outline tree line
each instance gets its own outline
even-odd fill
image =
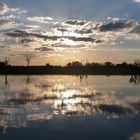
[[[5,58],[4,62],[0,62],[0,74],[62,74],[81,75],[99,74],[110,75],[139,75],[140,73],[140,61],[138,60],[136,60],[132,63],[123,62],[118,64],[115,64],[111,62],[100,63],[96,63],[92,62],[90,63],[88,62],[84,64],[78,61],[70,62],[68,63],[64,66],[59,66],[57,65],[55,66],[48,63],[42,66],[31,66],[31,58],[33,58],[29,55],[27,55],[25,61],[26,59],[27,65],[25,66],[13,66],[9,64],[9,59],[7,58]]]

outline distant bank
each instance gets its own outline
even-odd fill
[[[5,74],[10,75],[28,75],[26,74],[33,75],[139,75],[140,73],[140,66],[130,65],[112,65],[104,66],[106,65],[90,66],[82,66],[83,65],[79,66],[44,66],[12,66],[0,67],[0,73],[1,75]]]

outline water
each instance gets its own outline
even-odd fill
[[[38,140],[42,139],[55,140],[102,140],[140,140],[140,92],[139,77],[123,76],[90,76],[86,77],[72,76],[0,76],[0,140],[19,140],[31,139]]]

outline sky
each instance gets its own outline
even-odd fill
[[[64,65],[69,62],[75,61],[79,61],[83,63],[90,62],[97,62],[102,63],[108,61],[115,63],[129,62],[133,62],[137,59],[140,59],[140,13],[139,15],[140,7],[140,0],[0,0],[0,61],[3,61],[5,57],[8,57],[11,65],[26,65],[26,57],[29,56],[31,57],[31,65],[44,65],[48,63],[55,65]]]

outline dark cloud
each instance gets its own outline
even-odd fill
[[[93,33],[92,29],[88,29],[82,28],[84,29],[79,29],[81,30],[77,29],[76,28],[75,33],[82,34],[89,34]]]
[[[57,28],[58,31],[64,32],[69,31],[67,29],[63,28]]]
[[[55,40],[65,38],[63,39],[68,39],[74,41],[78,41],[89,42],[96,43],[100,43],[103,41],[101,40],[97,40],[91,37],[82,37],[68,36],[52,36],[44,35],[33,33],[28,33],[24,31],[17,30],[13,32],[6,33],[7,36],[16,37],[32,37],[41,38],[45,40]]]
[[[98,45],[98,43],[103,43],[104,41],[99,39],[95,41]]]
[[[29,37],[29,35],[26,31],[16,30],[15,31],[7,33],[5,35],[13,37]]]
[[[10,32],[5,34],[5,35],[13,37],[33,37],[45,39],[56,40],[59,38],[56,36],[52,36],[42,35],[38,33],[39,34],[35,33],[29,33],[25,31],[17,30]]]
[[[78,41],[91,42],[95,42],[95,39],[94,39],[90,37],[69,37],[67,38],[74,41]]]
[[[74,20],[69,20],[65,22],[66,24],[73,25],[80,25],[81,26],[86,24],[86,21]]]
[[[121,29],[129,28],[134,26],[135,23],[134,22],[124,21],[118,21],[114,22],[111,22],[108,24],[98,26],[99,31],[105,32],[108,31],[117,31]]]
[[[21,38],[21,43],[23,43],[34,42],[35,40],[27,38],[23,38],[22,40]]]

